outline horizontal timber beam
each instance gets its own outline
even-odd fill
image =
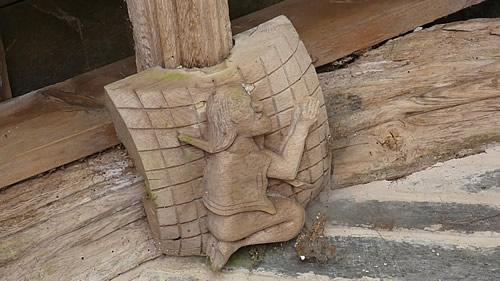
[[[292,21],[313,59],[315,66],[321,66],[350,54],[355,51],[370,47],[376,44],[411,30],[419,26],[483,1],[484,0],[397,0],[349,1],[316,0],[312,1],[302,0],[287,0],[235,20],[231,23],[234,34],[244,31],[279,15],[285,15]]]
[[[105,85],[135,73],[135,58],[131,57],[51,86],[46,87],[28,94],[0,104],[0,188],[106,149],[119,143],[111,121],[102,101]],[[233,21],[232,26],[234,34],[255,26],[264,21],[280,14],[285,14],[293,21],[317,66],[333,61],[354,51],[365,48],[470,5],[481,2],[480,0],[468,1],[463,0],[449,1],[380,1],[341,3],[335,3],[325,0],[310,1],[286,0],[278,4]]]

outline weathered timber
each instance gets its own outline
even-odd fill
[[[315,70],[305,48],[289,20],[281,16],[234,37],[236,44],[227,60],[217,66],[196,70],[152,68],[106,86],[109,108],[118,134],[133,158],[139,171],[145,176],[148,193],[146,208],[152,230],[164,253],[171,255],[203,255],[207,244],[207,211],[204,206],[215,213],[223,211],[222,215],[261,214],[261,210],[275,215],[275,206],[266,196],[268,177],[271,173],[270,190],[295,199],[304,206],[329,183],[331,162],[327,142],[329,134],[326,108]],[[287,231],[278,229],[272,232],[266,225],[266,241],[294,237],[300,229],[302,205],[283,199],[276,207],[277,216],[285,213],[290,216],[277,220],[288,227]],[[235,148],[242,140],[255,142],[253,137],[264,141],[267,153],[274,156],[281,152],[289,157],[269,158],[271,164],[254,155],[264,151],[251,148]],[[230,146],[234,160],[236,151],[242,151],[247,160],[241,162],[219,157],[230,154],[218,150],[225,150]],[[214,194],[217,187],[225,189],[209,199],[200,200],[209,187],[207,179],[211,179],[209,194]],[[248,225],[247,232],[227,234],[241,235],[257,232],[261,228],[252,229],[253,225]],[[211,260],[215,269],[221,267],[226,262]],[[301,108],[313,116],[298,118]],[[234,176],[241,172],[248,177],[240,176],[236,182]],[[229,201],[225,201],[227,192],[233,194]],[[225,170],[225,177],[219,177],[220,169]],[[261,217],[262,222],[277,217]],[[234,244],[234,251],[242,244]],[[262,107],[251,107],[251,102]],[[230,111],[220,109],[222,105]],[[207,153],[215,153],[208,158]],[[269,234],[278,233],[283,236]]]
[[[390,41],[380,48],[370,51],[354,63],[340,70],[320,75],[328,109],[332,135],[331,147],[333,154],[333,180],[336,186],[344,186],[376,180],[402,177],[440,161],[472,152],[480,151],[483,144],[500,140],[500,90],[499,86],[500,72],[500,37],[496,33],[500,25],[500,19],[483,19],[437,26]]]
[[[0,197],[0,275],[5,280],[107,280],[136,266],[140,263],[158,256],[146,224],[141,199],[144,195],[143,181],[133,171],[124,151],[116,149],[108,153],[89,159],[84,162],[71,164],[67,169],[61,169],[53,173],[18,184],[1,192]],[[22,268],[30,270],[18,270]]]
[[[104,85],[123,78],[133,73],[135,67],[132,59],[127,59],[42,89],[20,97],[11,99],[0,104],[0,188],[10,184],[103,150],[119,143],[109,114],[104,106],[103,97]]]
[[[28,94],[30,98],[17,99],[8,105],[0,105],[0,156],[0,188],[62,164],[112,146],[118,141],[115,136],[100,133],[96,135],[96,128],[108,128],[105,132],[110,132],[111,121],[107,117],[98,121],[90,118],[83,108],[79,115],[73,110],[52,110],[33,105],[48,98],[43,96],[39,90]],[[396,35],[398,33],[378,33],[378,39],[367,43],[363,40],[356,40],[352,38],[369,38],[372,33],[364,32],[374,27],[388,24],[392,30],[395,26],[393,21],[401,23],[400,18],[387,18],[394,11],[388,8],[402,5],[399,11],[404,14],[408,11],[408,3],[380,6],[387,1],[364,3],[329,3],[320,10],[329,10],[329,13],[319,13],[313,17],[315,21],[309,20],[318,9],[316,5],[321,1],[289,1],[280,4],[255,13],[233,22],[233,31],[236,32],[250,28],[282,11],[290,16],[309,51],[316,59],[316,65],[339,58],[354,50],[362,49],[367,45],[384,40]],[[135,72],[135,66],[130,62],[134,59],[129,57],[129,63],[124,64],[123,68],[107,66],[81,76],[93,81],[96,97],[100,97],[102,87],[108,83]],[[34,136],[38,139],[28,138],[28,144],[16,145],[24,142],[17,138],[4,139],[11,127],[16,127],[17,136]],[[57,87],[67,84],[75,93],[85,91],[84,86],[74,82],[75,78],[61,83]],[[444,14],[452,12],[458,8],[452,4],[446,12],[441,9],[436,10],[422,9],[434,6],[418,6],[420,11],[426,11],[427,16],[439,10]],[[28,165],[21,165],[21,171],[14,173],[12,169],[7,171],[8,163],[32,163]],[[468,2],[456,1],[465,7],[479,1]],[[13,155],[23,155],[15,162],[11,162]],[[71,103],[73,99],[82,99],[75,95],[65,101]],[[321,46],[322,50],[330,50],[323,53],[316,50],[316,45]],[[340,43],[350,45],[350,48],[339,48]],[[28,133],[32,128],[37,128],[38,134]],[[52,161],[53,157],[67,159],[63,161]],[[370,20],[359,20],[358,13]],[[384,16],[373,14],[384,10]],[[424,19],[415,12],[415,19]],[[413,5],[427,1],[412,1]],[[73,130],[75,124],[80,124],[77,130]],[[63,121],[68,116],[72,116],[71,120]],[[345,30],[354,25],[356,29]],[[80,149],[83,142],[86,149]],[[50,140],[49,144],[41,140]],[[410,29],[419,24],[414,23]],[[18,109],[25,113],[20,115]],[[377,10],[373,5],[379,5]],[[316,30],[323,30],[317,34]],[[140,61],[147,61],[143,57]],[[37,153],[26,153],[29,151]]]
[[[467,22],[415,33],[391,42],[379,49],[372,51],[348,68],[331,73],[321,74],[319,78],[325,93],[333,137],[334,179],[337,185],[345,186],[377,179],[400,177],[443,159],[449,158],[467,148],[479,149],[481,144],[498,139],[498,111],[494,108],[499,94],[493,78],[498,72],[498,49],[500,29],[497,19]],[[38,91],[27,97],[18,98],[8,101],[16,106],[0,105],[0,188],[57,166],[112,146],[118,142],[115,136],[107,138],[105,134],[96,134],[96,128],[111,128],[111,120],[107,115],[101,120],[90,119],[83,107],[78,115],[74,110],[53,110],[35,105],[46,98]],[[93,84],[75,83],[77,78],[61,83],[57,87],[69,88],[71,92],[90,92],[82,85],[93,85],[95,98],[101,101],[103,85],[136,72],[132,57],[121,67],[113,64],[81,76]],[[404,139],[404,151],[399,154],[395,149],[398,139]],[[21,163],[18,167],[23,171],[16,174],[9,168],[12,163]],[[66,95],[66,102],[74,103],[78,95]],[[7,134],[11,128],[16,128],[19,138]],[[49,159],[62,159],[71,154],[66,161],[57,162]],[[76,131],[72,129],[75,123],[82,125]],[[74,118],[69,121],[63,121],[68,114]],[[455,30],[460,27],[469,31],[463,32]],[[402,137],[396,134],[400,132],[407,134]],[[57,104],[57,99],[47,99]],[[19,145],[23,141],[29,145]],[[391,128],[400,128],[397,132]]]
[[[439,1],[429,0],[404,0],[394,1],[390,0],[370,1],[342,1],[320,0],[311,1],[297,0],[287,0],[235,20],[232,23],[233,32],[238,33],[248,29],[279,15],[284,15],[290,18],[300,35],[313,59],[315,66],[320,66],[341,58],[357,50],[366,48],[393,37],[469,6],[482,2],[482,0],[443,0]]]
[[[155,66],[162,66],[168,68],[174,68],[181,65],[185,67],[201,67],[215,65],[227,57],[232,46],[228,1],[226,0],[127,0],[129,15],[133,25],[137,67],[139,71]]]
[[[211,273],[204,258],[178,258],[162,256],[156,249],[146,221],[141,199],[144,195],[144,184],[124,150],[115,148],[39,177],[33,178],[0,191],[0,274],[2,281],[39,280],[215,280],[305,280],[303,274],[308,274],[307,280],[326,280],[330,277],[359,278],[363,275],[375,278],[404,278],[409,276],[416,280],[466,276],[474,280],[493,280],[498,268],[500,236],[498,227],[493,225],[485,232],[463,233],[453,232],[433,227],[433,231],[400,228],[389,231],[385,225],[376,225],[374,230],[357,227],[326,224],[325,235],[337,248],[337,260],[325,264],[299,261],[291,244],[275,244],[260,250],[265,252],[262,263],[257,264],[248,257],[248,249],[241,250],[230,262],[230,270],[220,274]],[[474,203],[463,201],[462,217],[455,213],[452,217],[443,217],[444,222],[467,221],[475,203],[498,206],[498,186],[477,192],[464,190],[469,184],[476,185],[478,177],[484,179],[484,172],[496,169],[495,162],[500,151],[498,146],[484,153],[446,162],[442,166],[413,175],[395,186],[388,184],[355,187],[333,190],[325,204],[334,204],[340,198],[355,198],[358,205],[370,198],[379,199],[382,206],[387,203],[387,196],[400,197],[399,201],[412,201],[416,197],[421,203],[430,200],[439,205],[439,196],[443,197],[445,206],[462,197],[465,201],[473,195]],[[244,271],[240,267],[257,268],[254,272]],[[409,205],[415,211],[419,210],[419,205]],[[387,192],[387,188],[395,188],[397,192]],[[433,180],[441,175],[447,176],[439,180]],[[442,189],[435,193],[431,188]],[[415,264],[419,265],[419,270],[415,271]],[[416,220],[412,216],[406,220]],[[336,216],[346,215],[339,212]]]
[[[1,36],[0,39],[0,101],[8,99],[12,97],[12,96],[9,79],[8,76],[6,59],[4,47],[3,42]]]

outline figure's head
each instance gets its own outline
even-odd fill
[[[219,152],[229,148],[238,135],[248,137],[252,137],[262,135],[270,131],[271,127],[271,122],[269,118],[263,114],[261,103],[252,102],[251,98],[241,85],[228,85],[217,89],[217,93],[210,97],[207,102],[207,113],[209,136],[213,152]]]

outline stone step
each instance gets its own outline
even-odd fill
[[[500,232],[500,146],[492,146],[483,153],[441,163],[423,171],[415,173],[405,178],[394,181],[379,181],[347,188],[328,191],[321,194],[321,200],[314,202],[308,210],[309,222],[320,212],[326,214],[330,223],[335,225],[360,226],[375,229],[389,230],[396,228],[439,230],[451,230],[465,232],[490,231]]]
[[[337,252],[336,258],[325,263],[320,263],[313,260],[302,261],[295,253],[294,242],[248,247],[239,250],[231,259],[222,273],[214,273],[210,271],[204,258],[176,258],[163,256],[143,264],[139,267],[118,277],[114,281],[133,280],[180,280],[184,281],[211,280],[358,280],[496,280],[500,272],[500,234],[488,232],[476,233],[436,232],[419,230],[399,229],[391,231],[381,231],[362,228],[327,225],[325,232],[332,244],[336,246]]]
[[[205,258],[186,258],[160,257],[147,262],[115,279],[120,280],[294,280],[481,280],[496,280],[500,274],[500,224],[499,220],[500,196],[500,146],[494,146],[487,149],[484,153],[446,162],[399,180],[390,182],[384,181],[324,192],[321,196],[308,210],[309,222],[321,211],[329,217],[323,233],[336,248],[336,257],[324,263],[308,259],[302,261],[297,255],[294,248],[295,242],[245,247],[234,254],[222,273],[211,273]]]
[[[495,280],[500,275],[500,235],[489,233],[460,234],[448,232],[444,233],[436,233],[425,231],[406,230],[386,231],[369,230],[362,228],[339,227],[327,226],[325,233],[330,237],[331,243],[337,247],[337,259],[322,264],[312,261],[301,261],[296,255],[292,243],[271,247],[265,253],[263,262],[255,269],[291,276],[296,276],[307,273],[332,278],[361,278],[365,277],[374,278],[406,280]]]

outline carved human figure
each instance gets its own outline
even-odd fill
[[[259,137],[271,131],[271,119],[263,114],[261,105],[254,102],[241,85],[228,85],[220,88],[207,100],[208,135],[206,140],[186,135],[179,135],[180,140],[204,150],[209,153],[203,179],[204,196],[203,201],[208,210],[208,228],[212,235],[206,249],[213,270],[220,270],[236,250],[247,245],[287,241],[298,235],[304,223],[304,208],[292,199],[267,195],[268,177],[293,182],[296,178],[309,129],[316,121],[319,108],[319,100],[309,97],[295,107],[288,135],[285,139],[280,152],[276,153],[263,147]]]

